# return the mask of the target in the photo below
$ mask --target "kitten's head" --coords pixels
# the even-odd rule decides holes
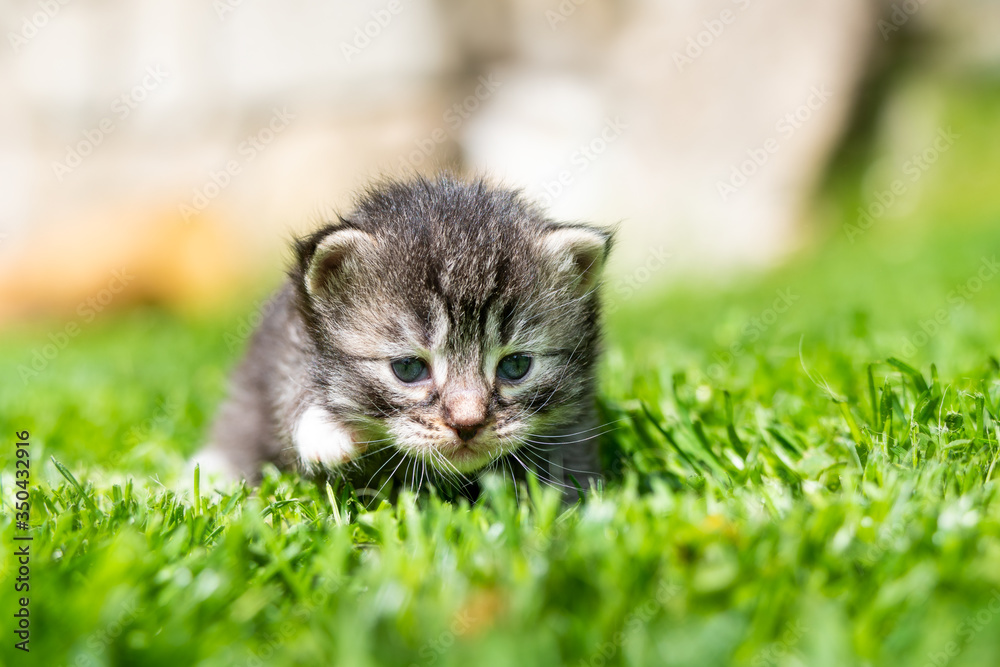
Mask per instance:
[[[598,283],[611,242],[610,233],[587,225],[553,223],[515,192],[446,178],[385,184],[367,192],[350,215],[298,243],[298,263],[292,275],[316,357],[314,372],[330,413],[358,428],[359,439],[389,437],[397,448],[441,470],[469,472],[520,446],[526,439],[574,421],[591,400],[599,340]]]

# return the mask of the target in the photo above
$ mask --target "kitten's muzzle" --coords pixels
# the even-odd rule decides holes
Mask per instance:
[[[443,402],[443,415],[445,424],[456,433],[459,439],[465,442],[471,441],[485,426],[487,420],[486,397],[474,390],[461,390],[448,395]]]

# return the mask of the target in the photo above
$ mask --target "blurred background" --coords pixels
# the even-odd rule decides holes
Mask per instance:
[[[106,310],[151,303],[184,309],[209,309],[281,270],[289,237],[350,206],[352,193],[374,177],[451,170],[521,187],[561,219],[620,225],[620,241],[611,271],[613,300],[669,279],[720,280],[774,264],[798,249],[833,241],[851,243],[874,226],[908,225],[921,216],[948,225],[961,218],[994,219],[1000,208],[993,165],[999,152],[1000,4],[991,0],[378,0],[367,1],[167,0],[7,0],[0,11],[6,46],[0,50],[0,324],[41,317],[90,318]]]

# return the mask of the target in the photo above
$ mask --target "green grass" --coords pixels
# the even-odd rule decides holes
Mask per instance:
[[[1000,380],[1000,277],[985,282],[926,345],[910,351],[903,342],[979,269],[981,256],[1000,241],[995,226],[965,225],[958,232],[928,231],[909,247],[887,246],[877,234],[863,247],[838,244],[739,290],[677,290],[625,305],[611,321],[601,398],[606,420],[616,427],[603,444],[610,482],[605,493],[569,510],[547,489],[526,488],[519,499],[499,484],[474,508],[425,496],[366,510],[339,489],[332,493],[289,475],[270,474],[258,492],[243,488],[203,493],[200,505],[174,494],[186,457],[197,447],[240,348],[232,344],[246,312],[195,322],[155,312],[137,312],[85,329],[36,377],[3,383],[3,433],[30,429],[33,471],[32,656],[42,664],[390,664],[924,665],[946,656],[950,665],[1000,664],[1000,509],[997,499]],[[45,334],[24,332],[3,346],[3,376],[12,379]],[[790,291],[797,300],[763,330],[743,327],[774,304],[776,290]],[[14,585],[9,556],[15,531],[6,504],[2,532],[5,593]],[[13,437],[4,448],[3,500],[10,503]],[[20,664],[9,640],[0,648],[5,664]],[[3,618],[12,618],[13,597],[5,594]]]
[[[516,493],[496,480],[477,505],[445,503],[429,493],[365,510],[345,489],[330,489],[271,471],[259,488],[202,489],[200,499],[179,495],[185,458],[198,447],[223,391],[253,304],[200,320],[141,310],[87,325],[36,375],[21,381],[21,369],[59,325],[5,333],[0,348],[0,415],[3,515],[0,519],[1,663],[59,665],[688,665],[1000,665],[1000,275],[969,283],[1000,247],[1000,222],[989,205],[933,225],[881,223],[852,245],[841,233],[778,271],[725,288],[680,287],[646,294],[618,308],[610,322],[600,396],[604,419],[615,427],[602,443],[608,488],[568,509],[554,491],[531,486]],[[12,499],[14,431],[31,431],[32,473],[31,658],[13,650]],[[956,146],[953,161],[973,163],[981,142]],[[924,342],[920,327],[943,309],[937,331]],[[769,311],[780,293],[791,303],[782,313]]]

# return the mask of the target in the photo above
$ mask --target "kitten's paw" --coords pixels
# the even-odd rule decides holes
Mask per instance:
[[[324,409],[314,406],[305,409],[296,426],[293,438],[295,448],[302,462],[307,466],[321,466],[331,468],[342,466],[362,452],[364,448],[356,443],[351,430],[335,422]]]

